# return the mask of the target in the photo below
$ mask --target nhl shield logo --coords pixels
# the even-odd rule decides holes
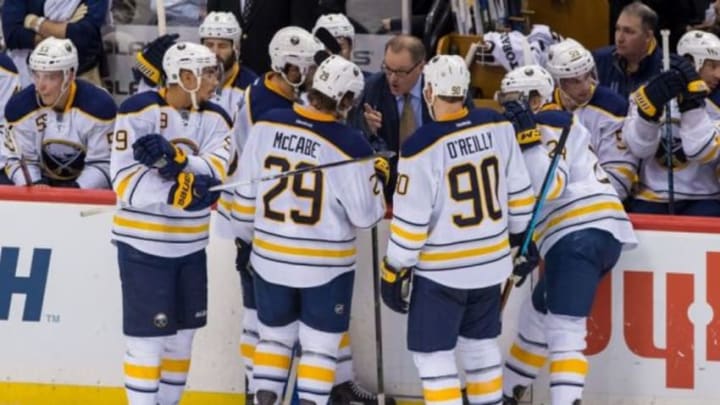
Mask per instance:
[[[161,329],[167,327],[168,323],[168,319],[165,313],[159,313],[154,317],[153,322],[156,327]]]

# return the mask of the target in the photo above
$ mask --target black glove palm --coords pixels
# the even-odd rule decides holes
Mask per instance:
[[[709,93],[709,89],[706,83],[703,81],[693,65],[689,61],[683,57],[678,55],[672,55],[671,60],[671,68],[679,73],[682,77],[684,81],[684,88],[678,100],[678,107],[681,113],[692,109],[705,107],[705,99]]]
[[[520,234],[510,234],[510,243],[512,251],[513,261],[513,274],[517,279],[515,286],[521,286],[527,277],[538,265],[540,261],[540,255],[535,243],[531,240],[528,246],[527,252],[524,256],[520,256],[520,250],[525,237],[525,233]]]
[[[511,101],[502,104],[505,110],[504,115],[513,125],[516,133],[516,138],[518,143],[523,151],[533,146],[541,145],[541,137],[532,112],[525,103],[518,101]]]

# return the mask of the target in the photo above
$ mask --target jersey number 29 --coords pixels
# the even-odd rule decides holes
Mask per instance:
[[[291,177],[283,177],[269,190],[263,196],[265,217],[280,222],[284,222],[286,217],[286,213],[274,210],[270,206],[272,201],[281,194],[288,188],[290,182],[292,182],[291,190],[297,198],[309,199],[311,208],[308,214],[303,213],[298,209],[290,209],[289,214],[292,221],[298,224],[309,225],[314,225],[319,221],[322,207],[323,183],[323,173],[320,171],[313,171],[295,175]],[[271,155],[266,158],[264,166],[267,170],[277,166],[282,173],[291,170],[291,163],[285,158]],[[312,186],[308,188],[304,187],[303,180],[305,175],[312,177]],[[304,162],[297,163],[294,169],[300,169],[314,166]]]

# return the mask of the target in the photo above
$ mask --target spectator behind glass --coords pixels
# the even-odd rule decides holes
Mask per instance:
[[[227,11],[232,12],[240,23],[243,33],[241,40],[242,58],[243,65],[258,73],[267,72],[271,70],[268,48],[273,35],[282,28],[289,26],[298,26],[310,31],[314,24],[319,11],[318,0],[207,0],[207,12],[214,11]]]
[[[99,66],[103,53],[102,37],[100,30],[105,21],[109,5],[108,0],[15,0],[5,2],[2,9],[2,27],[8,50],[21,75],[21,85],[25,87],[31,83],[26,61],[30,52],[39,42],[48,37],[67,38],[71,40],[77,49],[79,62],[78,76],[83,78],[97,85],[101,85]]]
[[[191,26],[193,27],[199,25],[205,16],[206,0],[164,0],[164,2],[166,13],[166,21],[167,25],[176,25]],[[150,8],[152,12],[157,13],[157,0],[150,0]],[[158,20],[155,17],[155,22]]]
[[[615,44],[595,51],[594,56],[597,66],[599,83],[610,88],[625,97],[660,71],[662,66],[662,51],[658,45],[654,36],[658,18],[656,13],[649,7],[639,2],[635,2],[625,7],[618,18],[615,28]]]

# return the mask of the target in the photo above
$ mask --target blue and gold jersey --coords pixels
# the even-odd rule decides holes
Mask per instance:
[[[454,114],[443,117],[418,129],[403,145],[398,165],[398,179],[393,202],[393,216],[387,254],[389,264],[396,267],[414,267],[415,274],[453,288],[472,289],[499,284],[509,276],[512,268],[509,240],[509,233],[522,233],[527,226],[535,201],[530,179],[517,143],[512,125],[496,112],[484,109],[469,110],[463,109]]]
[[[189,212],[173,207],[167,203],[169,192],[175,181],[164,179],[155,168],[147,167],[134,159],[132,145],[138,138],[150,134],[160,134],[187,153],[188,163],[184,171],[213,177],[219,179],[225,179],[231,154],[231,121],[223,109],[214,103],[206,103],[198,110],[177,110],[165,101],[165,89],[136,94],[125,101],[120,107],[114,131],[110,168],[113,186],[120,205],[113,219],[113,239],[124,242],[143,252],[164,257],[181,257],[202,249],[207,245],[211,209]]]
[[[385,210],[382,188],[375,176],[372,159],[269,181],[254,183],[238,187],[235,192],[231,210],[233,228],[236,236],[253,244],[251,262],[256,272],[269,282],[301,288],[321,285],[356,267],[356,228],[368,228],[373,226],[384,216]],[[322,114],[296,104],[292,109],[273,110],[263,115],[254,125],[243,153],[238,170],[240,181],[247,181],[276,173],[372,155],[373,151],[362,133],[336,121],[332,115]]]
[[[10,98],[5,108],[5,116],[8,126],[8,134],[4,145],[8,158],[5,168],[7,175],[18,185],[37,182],[43,179],[58,181],[75,181],[82,188],[110,188],[109,164],[110,156],[110,140],[113,129],[117,108],[112,98],[105,90],[82,80],[75,80],[70,83],[67,90],[68,97],[64,106],[54,108],[39,105],[34,85],[30,85]],[[28,170],[21,170],[23,163]]]

